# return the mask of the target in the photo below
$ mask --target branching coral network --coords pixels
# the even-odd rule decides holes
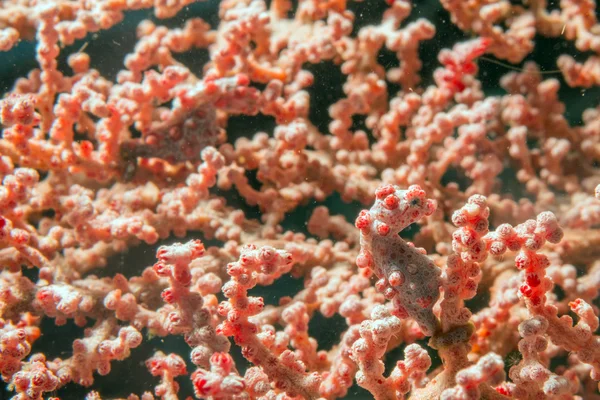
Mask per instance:
[[[15,82],[0,102],[0,374],[14,400],[71,399],[82,393],[89,400],[116,397],[96,382],[133,358],[144,359],[148,386],[138,392],[124,384],[118,396],[132,400],[192,398],[246,400],[364,398],[387,399],[600,399],[600,343],[598,314],[600,305],[600,108],[592,95],[579,121],[568,120],[558,92],[567,87],[593,91],[600,83],[600,27],[594,0],[561,0],[557,6],[543,1],[442,1],[438,9],[453,24],[438,28],[422,12],[434,2],[382,1],[356,2],[341,0],[224,0],[215,5],[216,16],[188,16],[197,4],[191,0],[6,0],[0,4],[0,50],[13,53],[34,42],[37,67]],[[128,17],[145,10],[155,13],[137,25],[137,38],[117,74],[106,74],[81,42],[127,24]],[[441,50],[429,68],[421,61],[422,47],[445,36],[444,28],[463,31],[463,39]],[[53,329],[66,325],[81,333],[60,356],[41,344]],[[565,43],[549,72],[531,60],[539,41]],[[153,265],[112,265],[117,256],[145,246],[157,254]],[[143,346],[154,338],[181,338],[189,350],[177,353]],[[325,345],[319,320],[340,320],[344,328],[331,331],[335,345]],[[491,92],[482,63],[505,69],[496,91]],[[287,219],[307,209],[303,232],[285,229]],[[186,64],[182,55],[204,51],[208,60],[200,67]],[[272,121],[274,128],[232,125],[255,118]],[[258,292],[260,288],[282,293],[274,303]],[[330,78],[333,96],[313,88]],[[303,284],[297,291],[285,287],[291,276]],[[331,75],[316,76],[315,68],[329,69]]]

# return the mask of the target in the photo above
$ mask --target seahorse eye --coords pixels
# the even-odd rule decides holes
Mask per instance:
[[[420,205],[420,199],[418,198],[414,198],[409,201],[411,202],[409,202],[412,207],[415,207]]]

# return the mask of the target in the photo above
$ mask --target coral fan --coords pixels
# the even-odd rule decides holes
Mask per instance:
[[[17,400],[125,398],[131,400],[202,398],[218,400],[371,398],[380,399],[599,399],[600,363],[599,309],[600,303],[600,108],[596,103],[600,81],[600,27],[594,0],[562,0],[557,7],[542,0],[515,1],[305,0],[168,0],[7,0],[0,3],[0,80],[7,86],[0,105],[0,369],[5,395]]]

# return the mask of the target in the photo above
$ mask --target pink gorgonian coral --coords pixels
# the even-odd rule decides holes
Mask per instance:
[[[0,104],[0,375],[4,384],[0,397],[18,400],[63,399],[125,399],[302,400],[346,398],[475,400],[530,399],[599,399],[600,365],[600,106],[600,30],[596,1],[440,0],[221,0],[7,0],[0,2],[0,82],[4,92]]]

